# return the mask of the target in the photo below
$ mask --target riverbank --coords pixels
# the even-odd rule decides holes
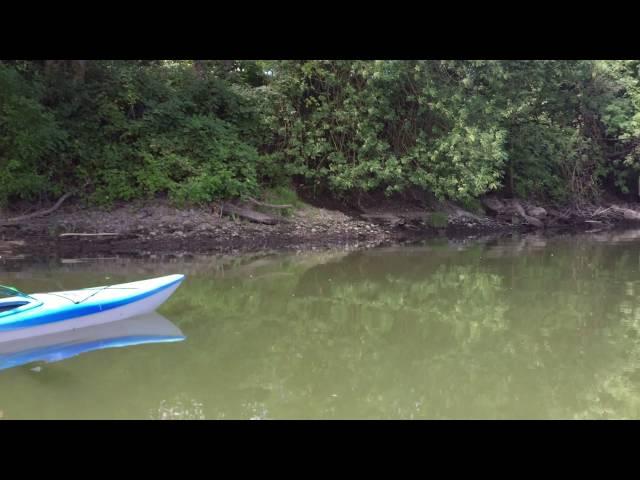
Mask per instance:
[[[432,237],[464,238],[483,235],[536,230],[550,231],[555,229],[604,230],[631,224],[639,224],[640,208],[620,203],[569,209],[547,208],[521,201],[487,197],[482,203],[484,212],[472,213],[446,201],[424,206],[404,199],[370,200],[357,208],[338,205],[304,204],[283,214],[268,208],[255,207],[252,211],[270,221],[258,223],[231,213],[221,205],[198,208],[179,209],[164,201],[142,202],[117,205],[109,209],[87,208],[77,203],[68,203],[51,213],[25,221],[0,224],[0,257],[8,258],[25,255],[72,257],[76,256],[123,255],[140,256],[178,252],[235,254],[262,251],[291,251],[314,250],[339,247],[349,249],[409,242]],[[232,208],[244,213],[247,205]]]

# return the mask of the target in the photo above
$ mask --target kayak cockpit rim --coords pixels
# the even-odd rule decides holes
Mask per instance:
[[[2,285],[0,285],[0,318],[4,317],[28,310],[43,305],[42,301],[36,299],[13,287]]]
[[[32,298],[27,294],[21,291],[14,287],[4,285],[0,285],[0,299],[4,297],[19,297]]]

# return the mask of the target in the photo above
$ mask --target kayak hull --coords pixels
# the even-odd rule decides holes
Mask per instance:
[[[36,308],[1,319],[5,321],[0,324],[0,342],[13,341],[34,336],[45,335],[117,321],[153,312],[172,295],[184,279],[184,275],[173,275],[144,281],[75,291],[38,294],[30,296],[42,304]]]

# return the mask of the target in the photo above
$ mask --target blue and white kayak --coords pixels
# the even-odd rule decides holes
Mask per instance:
[[[180,329],[164,317],[155,312],[118,321],[36,336],[10,341],[0,342],[0,370],[38,362],[51,363],[60,361],[92,351],[133,346],[154,343],[170,343],[182,341],[186,338]]]
[[[115,285],[89,288],[71,291],[40,293],[28,295],[9,287],[0,287],[0,342],[10,341],[96,325],[151,313],[169,298],[184,280],[184,275],[171,275],[147,280]]]

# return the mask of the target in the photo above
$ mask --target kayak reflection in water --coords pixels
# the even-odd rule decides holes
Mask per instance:
[[[117,348],[152,343],[164,343],[181,341],[186,338],[177,326],[164,317],[156,313],[148,314],[102,324],[54,333],[47,333],[33,337],[3,341],[0,332],[0,370],[11,368],[36,362],[42,362],[49,363],[56,362],[91,351],[112,348]]]

